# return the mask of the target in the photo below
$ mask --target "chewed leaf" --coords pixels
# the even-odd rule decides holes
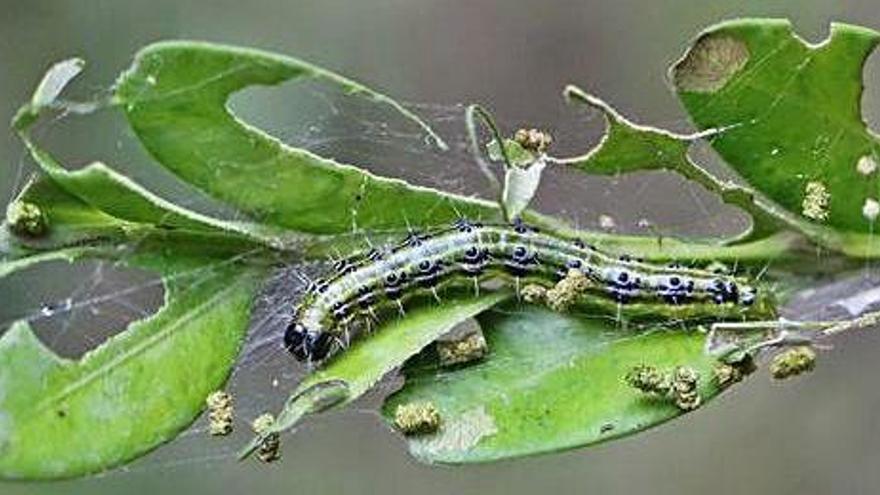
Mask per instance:
[[[486,313],[480,318],[490,350],[488,358],[482,362],[456,370],[442,370],[427,356],[419,356],[404,367],[405,387],[386,401],[382,412],[391,423],[397,406],[410,403],[432,403],[441,415],[441,427],[435,434],[408,436],[410,451],[424,462],[459,463],[481,462],[580,447],[630,434],[656,425],[681,414],[683,405],[662,397],[647,395],[626,382],[626,377],[634,369],[645,365],[666,374],[679,367],[688,368],[699,376],[692,404],[709,400],[722,390],[713,376],[717,361],[704,351],[706,334],[679,328],[633,333],[615,327],[614,321],[578,318],[535,308],[511,306],[504,311]]]
[[[449,300],[438,306],[419,309],[409,312],[406,318],[386,324],[377,333],[355,343],[353,347],[318,371],[309,376],[300,384],[267,434],[286,430],[294,426],[305,416],[330,407],[345,405],[358,398],[370,389],[387,374],[459,323],[491,307],[510,295],[501,291],[479,297],[462,300]],[[260,443],[258,438],[243,450],[243,455],[247,455]]]
[[[43,346],[36,338],[26,322],[18,322],[0,338],[0,460],[0,476],[7,478],[38,479],[68,477],[104,470],[134,458],[172,438],[198,415],[208,394],[221,385],[230,370],[247,327],[251,302],[263,271],[220,261],[177,258],[170,262],[159,255],[143,253],[126,260],[132,265],[161,271],[166,285],[166,304],[156,315],[133,324],[123,333],[75,361],[61,359]]]
[[[696,140],[722,131],[711,131],[704,135],[688,136],[634,123],[619,113],[606,102],[574,86],[568,86],[565,91],[566,97],[597,109],[603,113],[607,126],[605,136],[598,145],[582,156],[556,160],[580,169],[587,173],[607,175],[659,169],[675,172],[717,194],[726,202],[739,207],[751,215],[752,223],[750,230],[729,241],[762,238],[779,230],[783,225],[795,223],[773,204],[763,200],[747,188],[719,179],[691,159],[688,154],[691,145]]]
[[[231,93],[252,85],[270,85],[297,79],[318,79],[394,108],[421,125],[421,121],[389,98],[343,77],[296,59],[259,51],[195,42],[166,42],[149,46],[140,52],[130,70],[123,74],[116,89],[115,102],[123,107],[131,125],[149,152],[164,166],[194,186],[267,224],[309,233],[338,233],[350,231],[355,224],[361,228],[391,228],[405,225],[407,218],[413,225],[437,225],[455,218],[459,214],[489,218],[498,215],[497,209],[489,203],[411,185],[399,180],[378,177],[360,169],[318,156],[306,150],[289,147],[254,128],[246,125],[229,112],[226,102]]]
[[[43,170],[59,187],[70,193],[96,210],[121,222],[149,225],[164,228],[173,228],[200,231],[212,231],[238,235],[267,243],[281,243],[285,236],[280,231],[255,223],[217,219],[186,209],[157,196],[129,178],[122,175],[100,162],[93,163],[79,170],[69,171],[60,166],[49,154],[28,142],[32,155]]]
[[[174,204],[156,195],[139,184],[102,163],[95,162],[78,170],[67,170],[46,150],[41,147],[31,138],[30,131],[37,118],[46,110],[61,105],[58,100],[64,88],[82,70],[83,62],[78,59],[71,59],[54,65],[46,74],[32,96],[31,101],[22,107],[14,125],[34,161],[55,184],[46,185],[47,179],[41,179],[43,189],[58,187],[58,196],[65,192],[71,196],[63,201],[74,203],[81,210],[94,210],[95,226],[109,227],[113,224],[124,225],[141,224],[159,227],[205,231],[216,231],[239,235],[272,244],[280,243],[283,237],[280,230],[249,222],[223,220],[206,216]],[[56,209],[58,201],[52,200],[45,208]],[[73,104],[65,102],[65,109]]]
[[[104,470],[132,459],[176,436],[201,411],[206,395],[220,386],[230,370],[247,327],[251,302],[264,271],[259,260],[249,261],[261,252],[248,238],[206,225],[172,229],[157,228],[149,220],[174,217],[174,208],[165,211],[122,181],[119,189],[91,175],[96,172],[55,172],[74,191],[88,190],[98,185],[108,186],[118,203],[96,201],[106,212],[68,192],[47,176],[31,182],[18,198],[41,211],[49,228],[43,236],[23,242],[4,229],[0,278],[47,261],[74,261],[86,258],[106,259],[156,272],[163,277],[166,290],[165,306],[156,314],[139,321],[76,361],[62,359],[41,345],[23,320],[0,336],[0,462],[0,477],[31,479],[69,477]],[[138,215],[145,223],[134,223],[129,215]]]
[[[173,217],[175,208],[163,212],[161,203],[140,210],[152,198],[139,196],[140,192],[137,188],[128,189],[124,181],[120,188],[119,202],[110,204],[108,211],[118,214],[122,211],[121,218],[108,214],[67,191],[50,178],[43,177],[30,182],[20,194],[18,201],[24,201],[37,207],[45,217],[47,228],[46,234],[35,238],[15,236],[4,227],[4,235],[9,237],[10,253],[3,253],[6,262],[35,256],[41,252],[46,256],[52,256],[50,249],[64,249],[66,253],[74,251],[101,257],[112,257],[120,255],[127,249],[126,243],[136,241],[137,246],[144,249],[168,249],[162,244],[177,245],[183,255],[205,256],[226,255],[262,249],[251,237],[213,227],[209,224],[196,224],[200,228],[180,229],[169,229],[157,228],[157,224],[132,222],[125,219],[126,215],[148,215],[155,213],[156,219]],[[94,187],[103,181],[94,182],[87,172],[79,171],[70,176],[76,190],[79,186],[96,193]],[[180,216],[183,221],[191,221]]]
[[[98,257],[101,253],[109,257],[111,251],[99,248],[87,247],[72,247],[70,248],[60,249],[39,253],[29,253],[18,256],[11,256],[7,259],[0,259],[0,279],[12,274],[26,269],[41,263],[56,261],[65,261],[70,263],[90,255]]]
[[[880,149],[880,139],[869,131],[859,111],[863,89],[862,74],[866,59],[880,41],[880,32],[844,24],[831,24],[830,38],[818,45],[809,44],[795,34],[790,22],[781,20],[741,20],[719,24],[701,34],[681,60],[671,68],[671,75],[680,99],[699,129],[724,128],[710,141],[713,148],[755,188],[806,222],[829,227],[841,233],[858,234],[868,233],[874,224],[870,206],[880,196],[876,171]],[[860,243],[859,237],[851,237],[846,243]]]

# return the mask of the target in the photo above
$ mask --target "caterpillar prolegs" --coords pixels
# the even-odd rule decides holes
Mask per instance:
[[[741,279],[705,270],[652,264],[603,252],[578,240],[571,241],[517,222],[512,225],[490,225],[459,219],[452,227],[432,234],[410,233],[401,244],[386,250],[372,249],[366,256],[341,260],[334,264],[335,273],[331,278],[312,282],[286,328],[284,346],[299,360],[320,361],[344,347],[361,322],[377,321],[380,314],[391,312],[403,314],[405,306],[430,294],[438,298],[438,289],[472,286],[476,291],[514,285],[518,288],[526,282],[552,286],[567,276],[571,270],[581,271],[587,282],[583,297],[595,307],[658,317],[712,318],[718,320],[767,314],[771,306],[765,293]],[[500,280],[490,288],[488,280]]]

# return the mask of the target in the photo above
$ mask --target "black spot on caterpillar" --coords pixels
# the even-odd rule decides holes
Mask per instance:
[[[365,325],[370,326],[379,320],[379,314],[391,311],[405,314],[404,305],[430,294],[439,299],[438,288],[473,286],[476,292],[490,278],[517,285],[525,281],[552,286],[574,269],[582,272],[590,282],[584,298],[595,302],[594,306],[616,312],[629,311],[655,318],[700,318],[725,319],[772,313],[772,306],[766,294],[741,279],[704,270],[673,266],[661,266],[605,253],[578,240],[568,240],[517,222],[512,225],[487,225],[460,219],[452,227],[430,234],[411,233],[403,242],[389,249],[372,249],[363,255],[334,262],[335,275],[311,284],[288,325],[284,337],[284,346],[299,360],[320,361],[347,345],[351,336]]]

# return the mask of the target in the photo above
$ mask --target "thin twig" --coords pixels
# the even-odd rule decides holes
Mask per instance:
[[[476,104],[472,104],[467,107],[466,112],[466,125],[470,141],[472,154],[477,165],[495,190],[497,197],[497,202],[506,220],[510,221],[508,210],[504,202],[504,195],[502,186],[497,177],[493,174],[489,165],[483,158],[476,127],[476,119],[479,118],[490,131],[499,147],[502,158],[506,167],[511,167],[511,163],[505,146],[500,133],[491,115],[482,107]]]

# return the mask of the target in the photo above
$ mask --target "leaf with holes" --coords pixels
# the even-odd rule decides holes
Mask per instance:
[[[59,358],[38,341],[26,322],[17,322],[0,339],[0,468],[0,477],[33,479],[68,477],[104,470],[134,458],[172,438],[201,412],[206,395],[221,386],[232,366],[248,323],[249,310],[262,270],[242,267],[227,261],[177,258],[170,263],[160,255],[145,254],[127,258],[128,265],[160,270],[166,285],[166,304],[156,315],[135,323],[119,335],[74,362]]]
[[[880,192],[877,167],[880,162],[880,138],[868,129],[861,115],[862,77],[865,61],[880,41],[880,32],[846,24],[832,23],[829,38],[816,46],[795,35],[790,22],[781,20],[749,19],[722,23],[703,32],[670,72],[679,97],[699,129],[724,129],[710,140],[712,147],[756,189],[810,225],[807,229],[813,237],[831,246],[858,255],[877,255],[869,239],[876,213],[872,213]]]
[[[718,195],[727,203],[740,207],[752,216],[752,224],[749,230],[724,242],[765,239],[781,230],[790,222],[781,211],[772,204],[755,195],[750,189],[719,179],[690,158],[689,153],[692,144],[704,136],[688,136],[634,123],[619,113],[607,103],[575,86],[568,86],[565,91],[566,98],[582,103],[601,111],[606,121],[605,135],[598,145],[581,156],[556,160],[590,174],[603,175],[612,175],[658,169],[672,171]]]
[[[253,50],[197,42],[165,42],[149,46],[140,52],[130,70],[123,75],[116,89],[115,101],[122,106],[132,127],[148,150],[160,163],[187,182],[265,223],[303,232],[330,234],[350,231],[354,222],[363,229],[400,228],[405,222],[399,206],[405,204],[409,221],[414,225],[438,225],[455,218],[457,210],[465,216],[497,217],[497,209],[490,203],[411,185],[400,180],[378,177],[360,169],[324,158],[302,149],[289,147],[235,118],[228,110],[226,102],[231,93],[253,85],[269,85],[291,80],[317,79],[394,108],[427,130],[417,118],[391,99],[355,82],[297,59]]]
[[[248,325],[251,302],[266,268],[259,258],[250,260],[262,251],[249,239],[217,229],[191,225],[189,229],[161,229],[146,221],[166,216],[159,205],[148,203],[149,195],[139,196],[140,190],[124,182],[106,192],[119,201],[102,210],[67,191],[51,179],[45,177],[31,182],[17,199],[39,208],[49,227],[48,235],[21,243],[19,238],[8,243],[0,269],[0,278],[46,261],[74,261],[86,258],[102,258],[156,272],[162,276],[166,290],[165,306],[156,314],[133,324],[77,361],[62,359],[39,343],[26,321],[16,322],[0,339],[0,477],[32,479],[68,477],[104,470],[132,459],[174,437],[195,418],[202,409],[205,396],[222,385],[234,361]],[[70,188],[88,197],[107,183],[105,174],[53,172]],[[78,246],[47,250],[46,246],[63,245],[80,241]],[[120,211],[135,215],[146,223],[136,223],[125,217]]]
[[[383,407],[385,419],[393,425],[397,407],[408,403],[431,402],[440,412],[441,426],[437,433],[407,437],[410,451],[424,462],[459,463],[483,462],[579,447],[635,433],[680,415],[682,411],[668,399],[646,395],[627,384],[625,377],[635,366],[648,365],[663,373],[680,366],[690,367],[699,374],[698,392],[704,403],[721,392],[713,372],[718,362],[705,352],[706,334],[676,329],[630,332],[617,328],[613,320],[579,318],[535,308],[513,305],[501,310],[485,313],[480,319],[491,353],[485,361],[460,369],[442,370],[429,352],[412,359],[403,370],[406,381],[404,388],[389,398]]]

